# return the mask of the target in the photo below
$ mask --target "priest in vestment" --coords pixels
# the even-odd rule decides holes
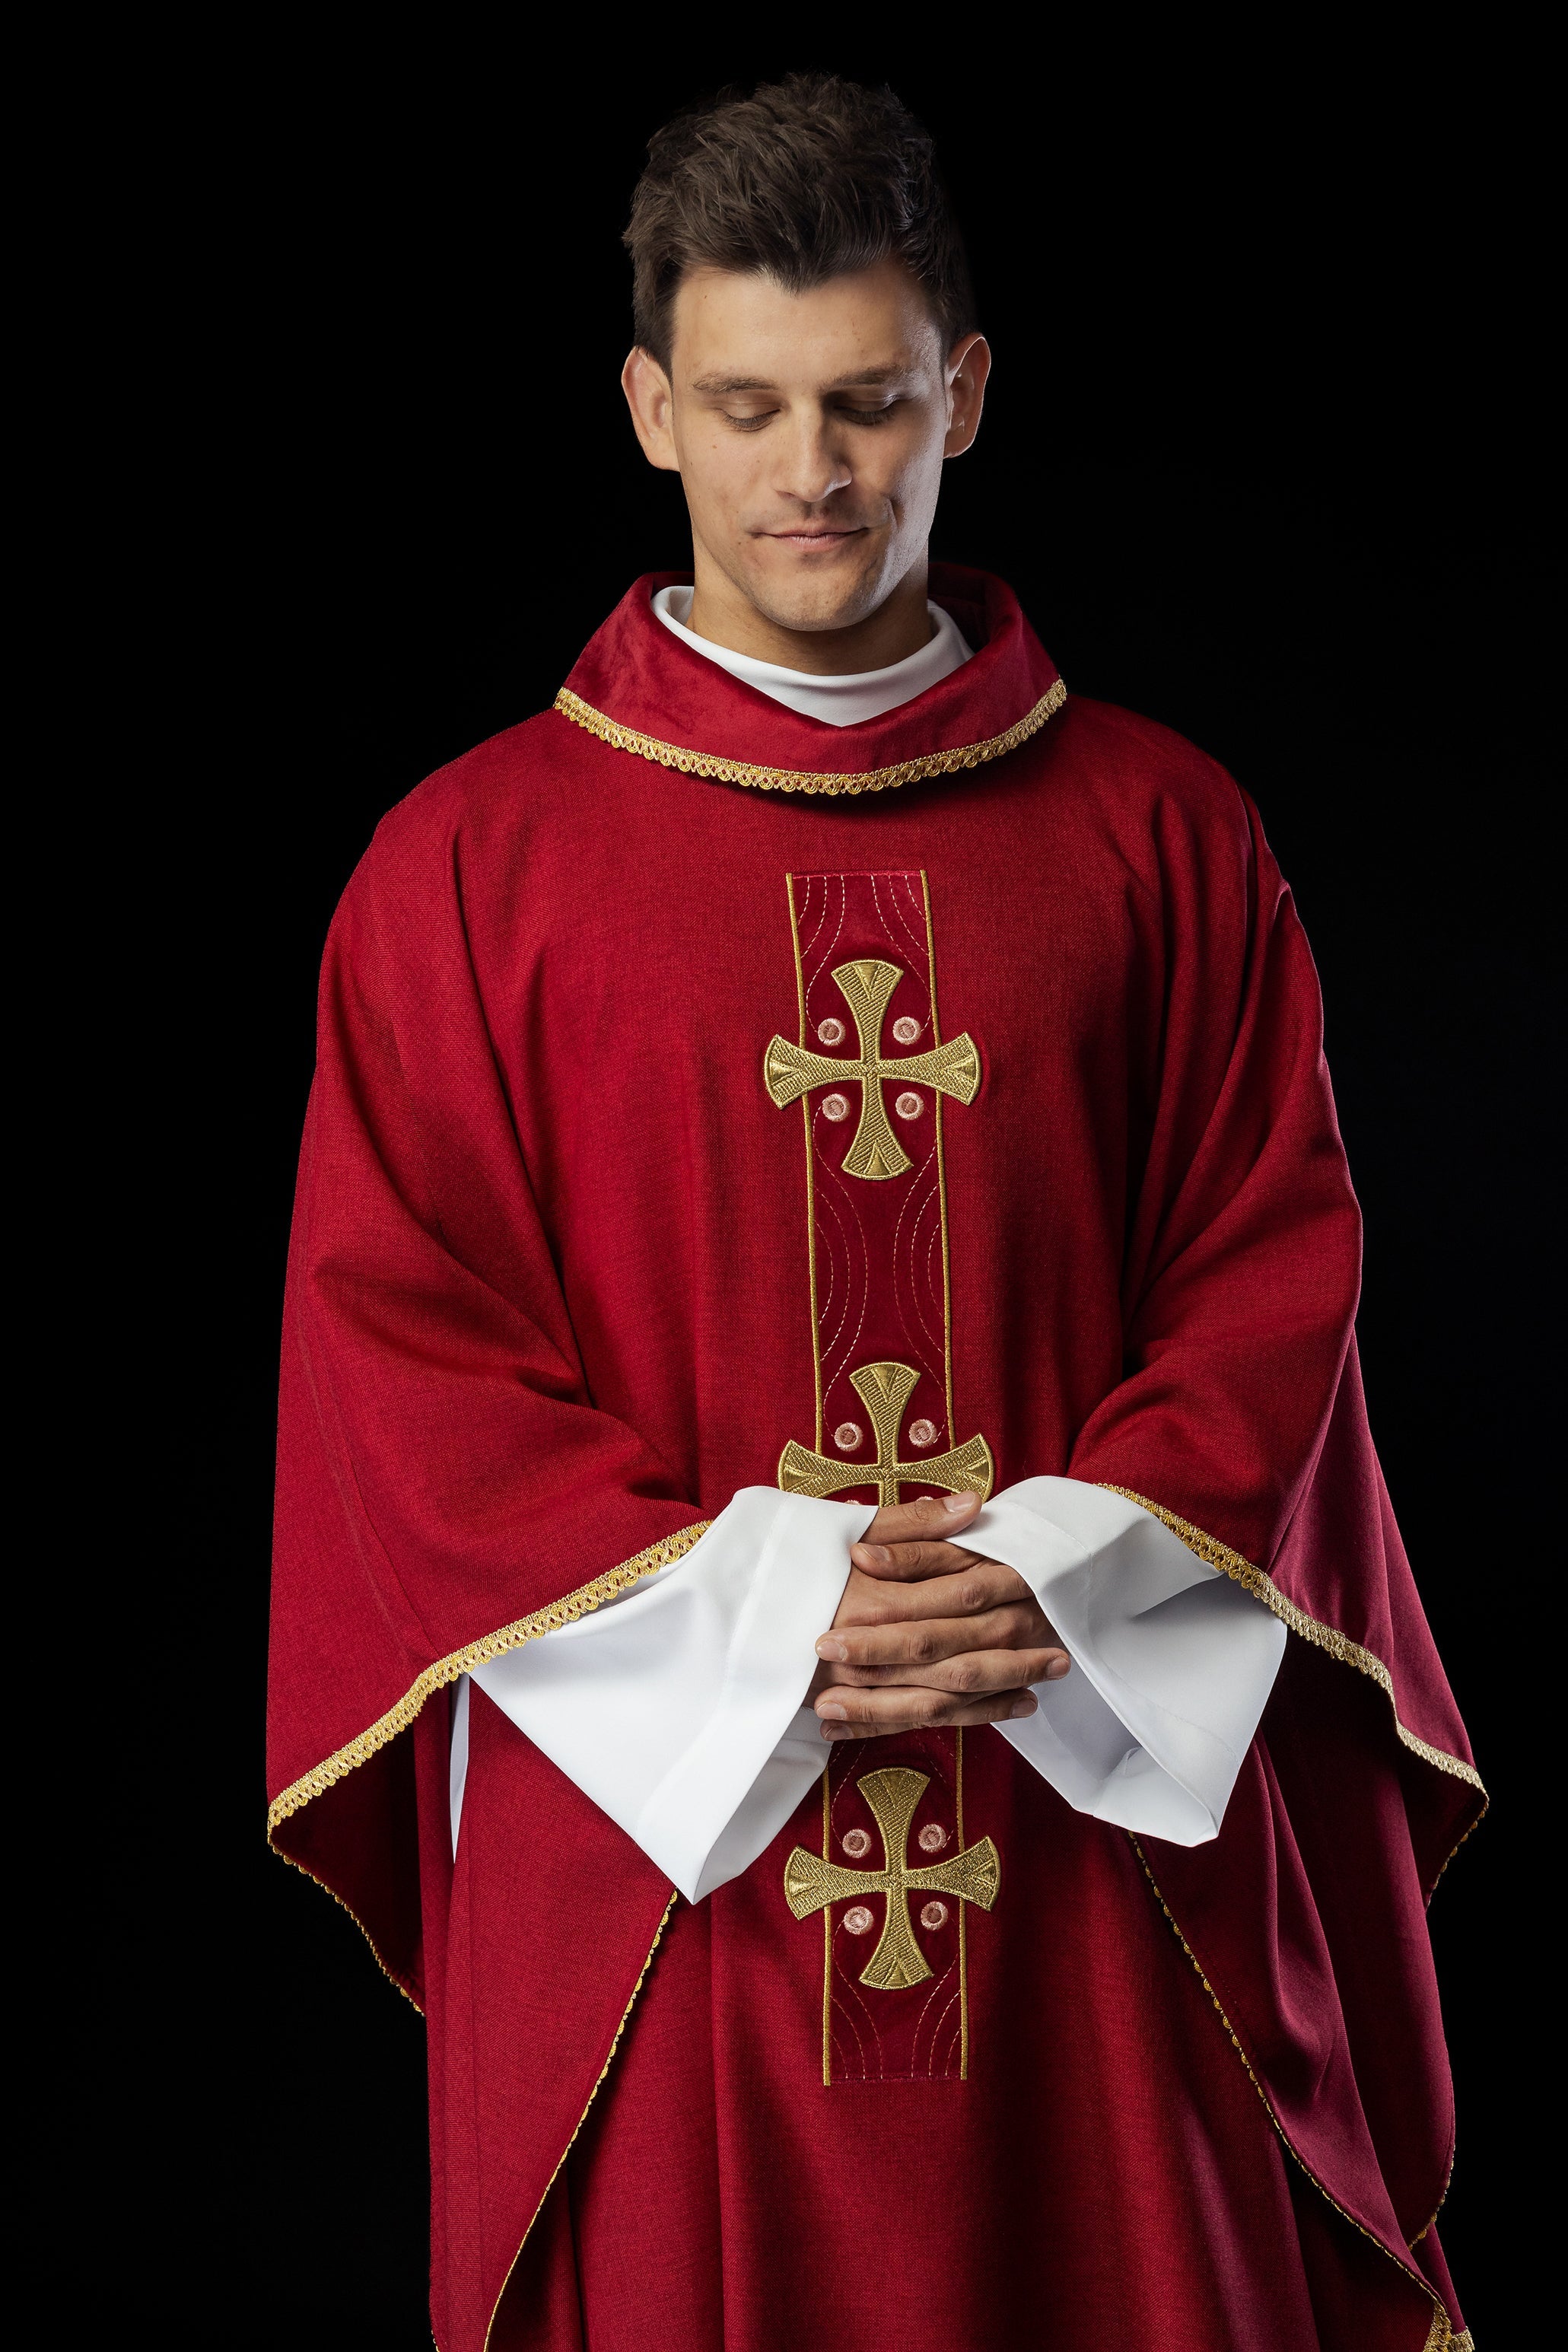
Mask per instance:
[[[434,2336],[442,2352],[630,2352],[657,2339],[699,2352],[954,2352],[1040,2341],[1058,2352],[1414,2352],[1469,2344],[1435,2227],[1452,2158],[1453,2110],[1423,1906],[1485,1801],[1377,1470],[1354,1357],[1360,1225],[1333,1109],[1312,957],[1253,805],[1214,762],[1159,726],[1069,692],[1005,583],[927,557],[940,467],[975,438],[988,362],[927,140],[893,97],[816,75],[714,103],[658,134],[632,214],[639,332],[625,384],[643,450],[684,479],[695,565],[635,582],[546,710],[434,775],[382,822],[332,925],[291,1255],[283,1363],[270,1759],[272,1841],[350,1908],[429,2029]]]

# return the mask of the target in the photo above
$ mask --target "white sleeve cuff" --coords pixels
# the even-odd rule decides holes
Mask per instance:
[[[825,1749],[814,1715],[800,1716],[817,1663],[814,1642],[831,1625],[850,1572],[849,1549],[875,1517],[875,1506],[840,1504],[751,1486],[737,1493],[685,1558],[614,1602],[474,1670],[472,1679],[511,1720],[640,1846],[690,1901],[742,1873],[770,1843],[824,1766]]]
[[[1284,1624],[1241,1587],[1197,1558],[1150,1512],[1106,1489],[1060,1476],[1022,1480],[992,1499],[961,1538],[965,1544],[1013,1568],[1031,1588],[1073,1661],[1074,1671],[1060,1682],[1036,1685],[1037,1714],[996,1727],[1074,1809],[1129,1830],[1189,1847],[1214,1839],[1277,1674],[1287,1639]]]

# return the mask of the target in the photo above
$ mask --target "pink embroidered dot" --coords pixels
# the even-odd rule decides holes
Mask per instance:
[[[838,1045],[843,1040],[845,1034],[845,1024],[840,1019],[830,1014],[817,1024],[817,1034],[821,1043],[830,1046]]]
[[[871,1835],[862,1828],[852,1828],[844,1833],[841,1842],[845,1853],[855,1858],[863,1857],[871,1849]]]
[[[925,1447],[935,1444],[938,1434],[936,1427],[929,1419],[921,1418],[910,1424],[909,1438],[915,1446]]]
[[[873,1915],[868,1907],[861,1905],[854,1905],[844,1914],[843,1924],[848,1932],[856,1936],[862,1936],[868,1932],[873,1925]]]
[[[923,1851],[929,1853],[940,1851],[947,1843],[947,1831],[937,1823],[927,1823],[918,1833],[918,1843]]]
[[[862,1442],[862,1433],[861,1426],[852,1421],[845,1421],[837,1426],[833,1433],[833,1442],[840,1450],[847,1452],[858,1447]]]
[[[912,1044],[920,1036],[921,1025],[919,1022],[907,1014],[896,1020],[893,1025],[893,1034],[897,1041],[904,1044]]]
[[[920,1916],[922,1925],[928,1929],[935,1930],[946,1924],[948,1915],[947,1906],[938,1901],[932,1901],[923,1906]]]
[[[841,1094],[834,1092],[825,1097],[821,1105],[822,1113],[831,1120],[841,1121],[850,1114],[851,1107],[849,1099]]]
[[[894,1108],[898,1115],[904,1119],[912,1119],[922,1115],[925,1107],[923,1098],[919,1094],[907,1090],[899,1094],[895,1099]]]

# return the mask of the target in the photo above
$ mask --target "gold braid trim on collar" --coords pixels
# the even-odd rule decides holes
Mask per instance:
[[[923,755],[898,764],[852,774],[773,769],[677,747],[619,724],[563,687],[555,698],[555,710],[610,745],[688,774],[763,790],[831,795],[856,794],[895,788],[915,781],[978,766],[1013,751],[1033,735],[1065,703],[1067,689],[1059,677],[1029,712],[1006,731],[977,743]]]
[[[425,1668],[397,1704],[369,1727],[281,1792],[268,1808],[268,1833],[392,1741],[413,1723],[433,1694],[477,1666],[590,1613],[646,1577],[681,1559],[713,1523],[705,1520],[677,1531],[544,1609],[505,1626]]]
[[[1473,1786],[1485,1797],[1484,1784],[1473,1766],[1424,1741],[1399,1720],[1392,1675],[1382,1659],[1333,1627],[1311,1617],[1279,1591],[1267,1574],[1222,1542],[1134,1491],[1103,1481],[1097,1484],[1132,1501],[1158,1519],[1200,1559],[1232,1579],[1260,1601],[1293,1632],[1378,1683],[1395,1711],[1395,1728],[1401,1742],[1427,1763]]]

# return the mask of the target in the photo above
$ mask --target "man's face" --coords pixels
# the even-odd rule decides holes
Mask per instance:
[[[705,268],[682,281],[674,305],[672,363],[667,376],[645,353],[632,353],[625,382],[641,439],[653,463],[679,470],[688,504],[701,578],[705,553],[745,599],[772,624],[796,632],[847,629],[872,614],[925,557],[945,457],[968,446],[977,423],[988,354],[979,337],[967,337],[947,355],[920,288],[900,263],[889,261],[795,295],[764,277]]]

